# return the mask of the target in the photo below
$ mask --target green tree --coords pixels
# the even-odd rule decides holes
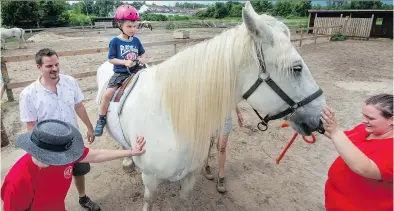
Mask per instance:
[[[218,19],[226,17],[230,14],[229,13],[227,6],[223,3],[218,3],[218,1],[215,5],[215,11],[213,15],[214,18]]]
[[[41,24],[45,27],[51,27],[65,25],[69,24],[65,22],[68,22],[69,16],[67,12],[68,7],[68,3],[61,1],[40,1],[39,4],[39,8],[41,8],[43,12],[42,13],[42,17]]]
[[[293,10],[293,1],[287,0],[277,0],[275,4],[273,9],[274,15],[276,15],[280,16],[285,17],[291,14]]]
[[[307,16],[308,14],[308,9],[309,11],[312,7],[312,5],[311,1],[301,1],[297,2],[294,2],[293,9],[293,13],[297,16]]]
[[[233,5],[231,8],[230,12],[230,16],[233,17],[242,17],[242,5]]]

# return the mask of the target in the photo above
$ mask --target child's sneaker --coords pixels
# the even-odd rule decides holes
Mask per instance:
[[[97,121],[97,123],[95,129],[95,136],[101,136],[103,132],[104,127],[106,123],[106,122],[105,118],[100,117]]]

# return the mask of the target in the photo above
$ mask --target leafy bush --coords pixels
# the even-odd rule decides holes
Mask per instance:
[[[332,41],[341,41],[346,40],[346,36],[340,33],[336,33],[332,35],[331,38]]]
[[[185,20],[189,20],[189,17],[188,16],[178,15],[170,15],[166,17],[169,19],[167,20],[174,21]]]
[[[87,15],[71,12],[70,14],[69,21],[70,25],[74,26],[89,25],[90,25],[90,21],[88,16]]]
[[[144,13],[141,16],[141,20],[154,21],[168,21],[168,17],[164,15],[160,14]]]

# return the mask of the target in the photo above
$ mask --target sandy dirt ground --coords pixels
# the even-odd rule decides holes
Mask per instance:
[[[242,101],[241,105],[246,125],[241,129],[234,120],[233,125],[233,132],[230,137],[225,172],[228,182],[226,194],[222,195],[216,191],[215,182],[207,180],[201,175],[197,180],[193,193],[193,210],[272,210],[313,211],[324,210],[324,185],[329,167],[338,154],[329,140],[319,135],[316,144],[307,144],[299,137],[288,151],[279,165],[274,162],[287,143],[293,133],[290,128],[280,129],[280,121],[271,121],[269,131],[263,132],[257,130],[258,118],[247,104]],[[315,80],[324,91],[328,104],[335,109],[338,121],[345,128],[350,128],[361,121],[361,103],[370,95],[383,92],[392,92],[393,68],[392,40],[376,40],[362,41],[350,40],[338,42],[325,42],[326,38],[316,44],[305,45],[298,49],[313,75]],[[91,164],[92,170],[86,177],[86,193],[94,200],[100,204],[103,210],[142,210],[144,188],[139,171],[129,174],[124,173],[121,168],[121,159],[101,164]],[[95,31],[82,33],[77,31],[62,34],[60,29],[53,29],[50,31],[62,36],[52,36],[52,40],[39,41],[28,44],[28,49],[16,49],[16,44],[9,44],[10,50],[2,51],[3,56],[27,54],[33,54],[42,47],[51,47],[58,51],[66,50],[105,47],[112,36],[119,32],[115,29],[99,33]],[[2,180],[12,165],[24,152],[14,147],[15,136],[25,131],[25,126],[19,121],[18,98],[21,89],[14,89],[14,94],[16,101],[12,102],[3,102],[2,106],[4,122],[11,144],[1,149],[1,168]],[[96,70],[106,58],[106,54],[94,54],[83,56],[61,58],[61,68],[64,73],[69,74]],[[179,182],[160,184],[158,197],[153,210],[179,210]],[[38,73],[32,61],[7,64],[12,83],[38,78]],[[94,76],[77,80],[84,93],[87,111],[92,122],[96,121],[97,107],[94,101],[97,89]],[[172,30],[156,30],[152,32],[145,30],[138,33],[143,42],[172,40]],[[146,48],[151,61],[168,58],[173,53],[173,46]],[[104,135],[88,146],[92,148],[104,148],[117,149],[121,148],[109,136]],[[67,210],[84,210],[79,206],[76,188],[72,184],[66,200]],[[191,38],[213,36],[225,29],[191,29]],[[213,150],[213,157],[210,161],[215,175],[217,172],[216,159],[218,154]],[[84,134],[86,130],[81,121],[81,128]],[[236,119],[235,111],[232,118]]]

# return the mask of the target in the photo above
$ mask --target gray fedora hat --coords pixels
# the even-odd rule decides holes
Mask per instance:
[[[56,166],[64,165],[75,162],[77,160],[83,155],[84,149],[84,145],[82,136],[76,128],[70,124],[56,119],[49,119],[38,122],[34,127],[33,130],[16,137],[16,146],[23,149],[30,154],[36,159],[44,164]]]

